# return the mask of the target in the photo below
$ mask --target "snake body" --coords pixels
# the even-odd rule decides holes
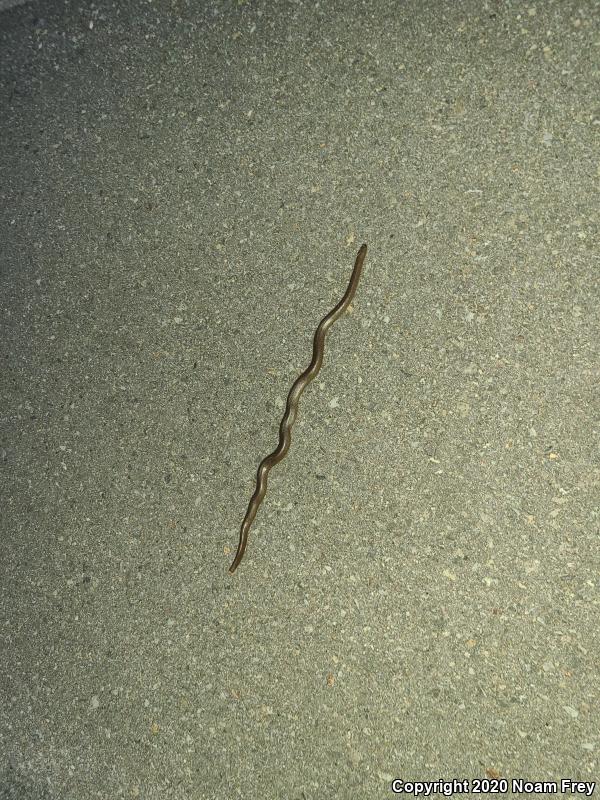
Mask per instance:
[[[234,560],[229,569],[230,574],[234,572],[240,564],[247,546],[249,531],[260,505],[266,495],[268,475],[272,467],[285,457],[291,445],[291,429],[297,416],[299,399],[304,390],[320,371],[323,362],[325,337],[328,330],[349,306],[356,292],[368,246],[364,243],[359,249],[348,286],[341,300],[320,322],[314,334],[312,359],[308,367],[296,380],[289,391],[285,412],[279,427],[279,441],[275,450],[260,462],[257,472],[255,490],[249,502],[247,510],[241,526],[238,548]]]

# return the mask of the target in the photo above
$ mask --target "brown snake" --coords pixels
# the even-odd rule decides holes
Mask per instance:
[[[243,558],[247,545],[249,530],[255,518],[258,509],[267,491],[267,479],[271,468],[285,457],[291,444],[291,430],[297,415],[299,399],[303,391],[319,372],[323,363],[325,335],[334,322],[346,311],[356,292],[368,246],[364,243],[359,249],[349,283],[345,293],[339,302],[320,322],[314,335],[312,360],[307,368],[296,380],[292,386],[288,395],[285,412],[279,427],[279,441],[275,450],[261,461],[257,470],[256,485],[241,526],[238,548],[235,558],[229,569],[230,574],[235,571]]]

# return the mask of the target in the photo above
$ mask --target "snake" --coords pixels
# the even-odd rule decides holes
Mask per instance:
[[[233,574],[241,562],[247,547],[249,531],[267,491],[268,476],[271,469],[285,457],[291,445],[291,430],[297,417],[299,400],[306,387],[312,382],[319,372],[323,363],[324,353],[325,337],[329,329],[344,313],[354,298],[360,278],[368,246],[364,243],[358,251],[348,286],[343,296],[334,308],[325,315],[319,323],[314,334],[312,359],[309,365],[294,382],[288,394],[285,411],[279,427],[279,441],[276,449],[262,460],[257,469],[255,490],[249,502],[240,530],[239,541],[235,557],[228,571]]]

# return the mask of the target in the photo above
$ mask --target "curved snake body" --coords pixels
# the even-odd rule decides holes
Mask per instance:
[[[279,442],[275,450],[261,461],[257,471],[255,490],[251,498],[241,526],[238,546],[235,558],[229,569],[230,574],[235,571],[243,558],[247,545],[249,530],[267,490],[268,475],[272,467],[285,457],[291,444],[291,429],[297,416],[299,399],[304,390],[320,371],[323,361],[325,336],[330,327],[348,308],[356,292],[368,246],[364,243],[359,249],[349,283],[345,293],[339,302],[320,322],[314,334],[312,359],[308,367],[296,380],[292,386],[288,395],[285,412],[279,427]]]

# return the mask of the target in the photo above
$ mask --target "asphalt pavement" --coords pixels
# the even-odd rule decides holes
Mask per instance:
[[[397,796],[600,795],[600,661],[600,7],[597,2],[429,1],[86,2],[33,2],[0,12],[0,797],[5,800],[121,798],[215,800],[367,800]],[[313,330],[346,289],[358,247],[368,244],[363,276],[350,309],[329,331],[322,370],[302,396],[289,454],[274,467],[239,570],[228,574],[259,461],[274,449],[289,387],[311,360]]]

